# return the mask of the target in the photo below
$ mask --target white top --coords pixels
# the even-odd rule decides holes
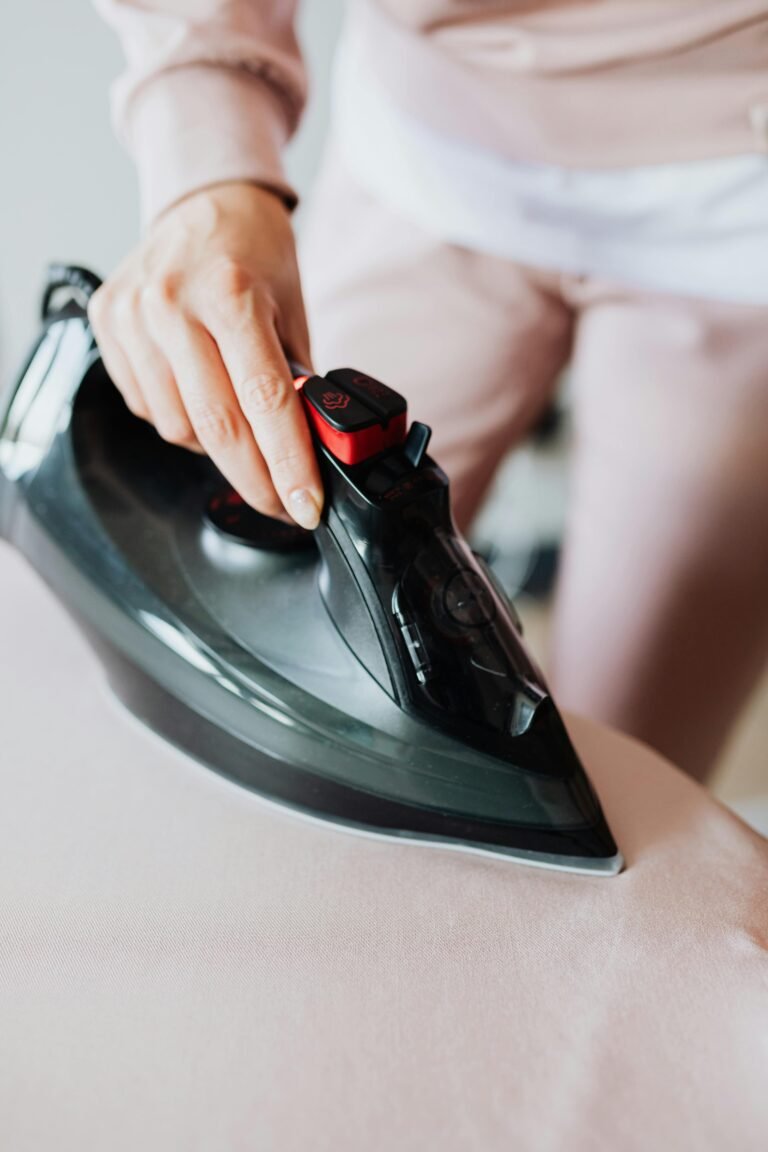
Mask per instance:
[[[388,95],[366,57],[367,46],[357,27],[348,28],[338,53],[334,89],[335,131],[353,177],[390,209],[448,242],[544,269],[604,277],[642,289],[768,305],[768,155],[749,155],[702,161],[616,169],[572,169],[516,162],[441,135],[403,114]]]

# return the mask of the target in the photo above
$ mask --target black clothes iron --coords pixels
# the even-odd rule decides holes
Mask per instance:
[[[323,522],[314,535],[261,516],[243,504],[208,459],[164,443],[150,426],[131,415],[105,373],[84,308],[99,280],[81,268],[54,268],[43,304],[44,331],[0,416],[0,531],[24,553],[81,624],[102,659],[117,695],[147,724],[212,768],[266,797],[308,814],[365,832],[498,854],[535,864],[609,876],[621,870],[622,860],[541,674],[523,648],[517,616],[490,571],[469,548],[452,523],[447,477],[426,453],[430,430],[416,422],[406,431],[406,401],[377,380],[347,369],[298,380],[317,445],[326,494]]]

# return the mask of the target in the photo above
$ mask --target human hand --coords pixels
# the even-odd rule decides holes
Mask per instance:
[[[231,182],[196,192],[166,211],[135,250],[90,300],[89,316],[106,368],[133,413],[152,423],[165,441],[207,453],[247,503],[266,515],[289,515],[304,528],[316,528],[322,505],[322,485],[307,423],[285,357],[306,365],[310,364],[309,341],[289,212],[275,195],[253,184]]]

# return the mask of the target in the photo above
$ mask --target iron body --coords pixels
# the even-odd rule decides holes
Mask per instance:
[[[131,415],[106,375],[87,321],[84,301],[98,281],[82,269],[56,268],[45,298],[43,332],[0,416],[0,530],[30,561],[80,623],[103,661],[114,691],[141,720],[209,766],[273,801],[359,831],[507,856],[519,861],[600,875],[616,874],[623,862],[541,673],[524,648],[515,611],[481,560],[473,554],[452,523],[447,477],[426,453],[428,429],[414,424],[406,439],[351,464],[340,461],[323,440],[323,417],[316,440],[327,497],[323,523],[313,537],[257,515],[240,503],[209,460],[164,443],[149,426]],[[332,372],[322,386],[340,389],[369,377]]]

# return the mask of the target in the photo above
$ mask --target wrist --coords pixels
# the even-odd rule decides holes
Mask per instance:
[[[297,199],[284,176],[281,153],[292,128],[267,85],[233,69],[192,66],[171,70],[144,86],[132,103],[131,128],[128,142],[138,167],[142,197],[143,222],[149,223],[190,195],[221,184],[249,183],[272,189],[291,207]]]

